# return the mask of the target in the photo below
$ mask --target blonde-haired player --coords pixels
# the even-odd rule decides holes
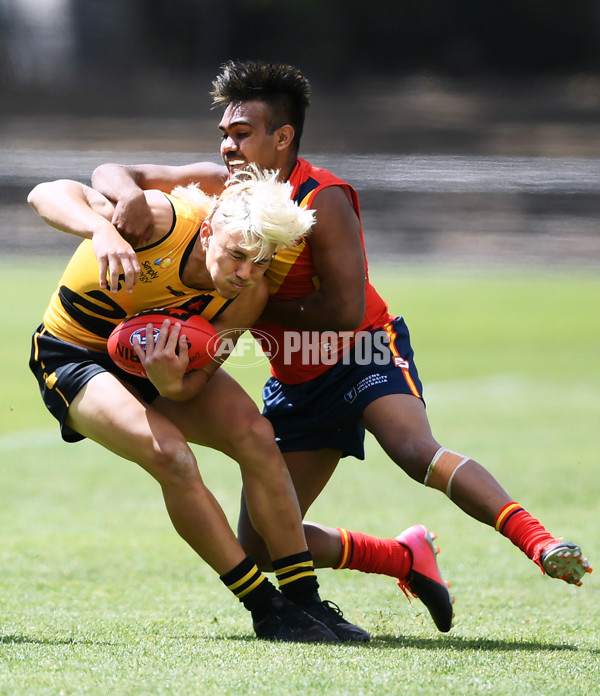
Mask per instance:
[[[307,234],[314,221],[314,211],[298,207],[291,199],[292,189],[290,183],[278,181],[279,171],[261,170],[254,165],[249,165],[246,169],[236,172],[228,181],[224,190],[218,198],[210,196],[200,189],[197,184],[190,184],[186,187],[178,186],[171,192],[173,196],[187,201],[199,212],[205,211],[206,222],[210,222],[217,211],[221,217],[223,230],[232,233],[240,233],[244,250],[255,253],[255,260],[270,259],[273,254],[295,244]]]
[[[75,181],[63,180],[39,184],[29,195],[28,201],[51,226],[84,239],[70,259],[33,338],[30,366],[36,376],[44,402],[60,424],[63,439],[72,443],[88,437],[112,452],[141,466],[158,481],[174,528],[213,569],[252,614],[256,635],[267,639],[305,641],[368,640],[368,634],[344,620],[320,600],[312,559],[304,537],[298,502],[286,467],[275,442],[272,428],[243,389],[213,361],[205,368],[187,373],[187,343],[177,322],[164,321],[155,344],[140,352],[149,380],[124,373],[109,358],[105,345],[112,328],[124,318],[147,309],[178,306],[206,317],[218,331],[241,332],[258,318],[269,296],[264,273],[275,250],[292,244],[309,232],[314,215],[291,202],[287,186],[276,181],[276,174],[255,169],[236,176],[217,200],[194,188],[168,195],[154,190],[144,194],[152,214],[153,231],[145,246],[134,250],[110,223],[115,207],[99,193]],[[238,462],[253,522],[276,560],[288,569],[283,592],[276,590],[242,549],[218,502],[202,481],[190,442],[220,450]],[[312,597],[314,603],[301,609],[295,600]]]

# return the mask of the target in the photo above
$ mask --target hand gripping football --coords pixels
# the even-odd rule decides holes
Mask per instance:
[[[133,347],[133,338],[137,337],[143,349],[147,340],[146,327],[149,322],[153,325],[153,335],[151,340],[155,340],[165,318],[169,318],[172,323],[179,322],[181,326],[181,333],[185,334],[188,340],[189,363],[186,372],[202,368],[210,362],[218,347],[218,341],[217,332],[209,322],[199,315],[190,313],[180,308],[149,310],[135,315],[116,326],[110,334],[107,344],[108,353],[116,364],[122,369],[137,376],[146,377],[145,371]]]

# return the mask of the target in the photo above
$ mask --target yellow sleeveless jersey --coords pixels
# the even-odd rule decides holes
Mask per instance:
[[[170,231],[159,241],[136,251],[142,273],[131,294],[127,293],[124,286],[124,277],[120,277],[118,292],[114,294],[100,288],[98,262],[94,254],[91,240],[84,240],[75,251],[64,272],[45,312],[43,322],[48,332],[61,339],[93,350],[106,351],[106,342],[113,328],[124,319],[144,310],[175,307],[182,307],[191,313],[201,314],[209,321],[217,317],[231,301],[221,297],[215,290],[198,290],[182,284],[181,277],[187,259],[196,241],[203,220],[197,211],[186,201],[167,195],[174,211],[174,222]]]

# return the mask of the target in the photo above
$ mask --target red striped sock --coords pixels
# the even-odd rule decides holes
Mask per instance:
[[[350,532],[342,528],[336,528],[340,534],[342,543],[342,555],[336,569],[346,568],[359,570],[360,572],[383,574],[402,580],[407,578],[412,566],[412,556],[408,548],[394,539],[380,538],[364,534],[360,532]]]
[[[496,516],[495,529],[506,537],[532,560],[542,568],[540,560],[541,554],[545,548],[560,541],[547,532],[542,525],[517,503],[513,501],[503,506]]]

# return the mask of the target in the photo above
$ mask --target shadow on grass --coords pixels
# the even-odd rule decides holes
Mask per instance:
[[[585,652],[593,655],[600,654],[600,648],[581,648],[575,645],[547,643],[535,641],[529,641],[465,638],[458,637],[454,638],[441,636],[436,638],[424,638],[409,636],[400,637],[390,635],[380,634],[372,637],[370,642],[362,643],[344,642],[336,644],[297,643],[298,647],[307,646],[313,648],[317,645],[327,646],[336,649],[350,647],[371,650],[409,649],[432,650],[443,650],[466,651],[471,650],[495,652],[501,651],[508,652],[542,652],[565,651],[577,653]],[[221,641],[234,641],[246,644],[255,643],[262,645],[286,645],[287,643],[272,642],[258,639],[252,635],[228,634],[230,635],[190,636],[190,640],[202,642]]]
[[[0,635],[0,645],[16,645],[20,644],[43,645],[52,645],[56,646],[65,645],[115,645],[109,641],[71,638],[59,639],[36,637],[21,635]]]
[[[371,640],[367,647],[374,649],[405,648],[421,649],[428,650],[433,649],[438,650],[443,648],[462,651],[469,650],[487,651],[494,652],[500,651],[511,652],[524,651],[528,652],[549,651],[562,651],[579,652],[580,648],[574,645],[546,643],[534,641],[503,640],[493,639],[461,638],[440,637],[432,639],[407,636],[403,637],[379,635]],[[600,650],[592,650],[593,653],[600,653]]]
[[[356,644],[351,642],[336,644],[329,647],[357,647],[368,650],[408,649],[433,650],[439,651],[441,649],[463,651],[473,650],[495,652],[499,651],[510,652],[536,652],[543,651],[552,652],[556,651],[585,652],[592,654],[600,654],[600,649],[582,649],[574,645],[546,643],[529,641],[509,641],[486,639],[452,638],[446,637],[431,638],[404,637],[379,635],[367,643]],[[5,645],[31,644],[36,645],[115,645],[109,641],[72,638],[58,639],[45,638],[22,635],[0,635],[0,644]],[[228,641],[244,643],[258,643],[269,646],[269,641],[258,641],[253,635],[231,635],[193,636],[185,636],[193,643],[206,643],[216,641]],[[314,648],[314,643],[299,643],[299,647],[304,645]],[[273,645],[280,645],[274,641]]]

